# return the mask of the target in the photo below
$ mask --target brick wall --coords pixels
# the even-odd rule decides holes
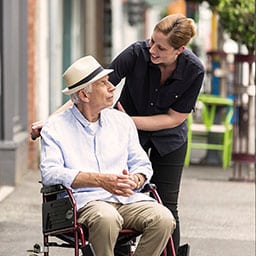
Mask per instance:
[[[36,35],[35,31],[36,25],[36,10],[37,0],[27,0],[28,2],[28,59],[28,114],[28,132],[30,133],[32,123],[37,120],[36,109],[37,104],[36,103],[36,82],[35,76],[36,68],[35,57],[36,39]],[[38,169],[38,146],[39,140],[33,142],[30,138],[27,145],[29,150],[28,155],[28,169]]]

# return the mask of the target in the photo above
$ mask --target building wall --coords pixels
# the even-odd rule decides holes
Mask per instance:
[[[1,3],[1,18],[0,16],[2,26],[0,31],[1,35],[1,81],[1,106],[0,157],[0,185],[14,185],[21,180],[21,176],[27,171],[27,142],[28,138],[27,129],[27,8],[27,4],[26,0],[14,1],[16,0],[2,0]]]
[[[36,82],[35,67],[35,35],[36,29],[35,27],[36,9],[37,0],[28,0],[28,7],[29,5],[28,12],[28,51],[27,49],[28,55],[28,68],[27,72],[28,76],[28,128],[32,125],[30,124],[36,120],[36,109],[34,106],[36,105],[35,92],[36,88],[35,86]],[[28,142],[28,152],[29,156],[28,161],[28,168],[31,169],[36,169],[37,167],[37,143],[34,142],[30,140]]]

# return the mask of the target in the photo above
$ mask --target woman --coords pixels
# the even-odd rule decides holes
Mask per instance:
[[[192,52],[185,48],[189,41],[195,34],[195,26],[193,20],[186,17],[180,14],[174,14],[164,18],[155,26],[150,40],[136,42],[123,51],[119,56],[118,55],[108,67],[115,70],[110,75],[109,80],[115,85],[119,83],[125,76],[125,83],[117,106],[119,110],[124,111],[131,116],[135,123],[139,133],[141,145],[148,152],[153,166],[154,172],[152,182],[156,184],[158,191],[163,202],[172,212],[176,220],[177,224],[173,237],[176,251],[179,245],[180,236],[178,210],[177,208],[180,183],[187,144],[187,129],[185,121],[188,115],[194,107],[198,95],[203,81],[204,73],[204,69],[200,61]]]
[[[180,14],[173,14],[164,18],[155,26],[150,40],[140,41],[136,42],[123,51],[120,55],[115,58],[109,67],[115,70],[109,76],[109,80],[116,86],[122,78],[126,78],[124,86],[117,104],[118,109],[130,115],[134,121],[139,132],[140,142],[144,149],[148,152],[154,171],[152,182],[156,184],[158,191],[163,202],[172,212],[177,222],[175,231],[173,237],[176,250],[177,252],[180,240],[179,219],[177,205],[181,178],[183,166],[187,145],[187,135],[186,118],[193,109],[203,81],[204,73],[204,68],[200,61],[186,46],[195,35],[195,26],[193,20],[186,17]],[[39,127],[35,125],[32,129],[32,138],[39,136]]]

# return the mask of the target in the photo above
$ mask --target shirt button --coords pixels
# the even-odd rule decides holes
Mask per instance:
[[[175,98],[178,98],[178,95],[175,95]]]
[[[151,101],[150,106],[154,106],[154,103],[152,102]]]
[[[155,92],[158,92],[158,89],[156,87]]]

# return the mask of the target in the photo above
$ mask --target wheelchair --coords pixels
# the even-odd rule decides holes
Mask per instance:
[[[43,243],[43,250],[39,252],[46,256],[50,256],[50,247],[74,248],[74,256],[79,256],[80,251],[82,256],[97,256],[94,251],[92,246],[88,240],[88,231],[86,227],[81,224],[77,223],[77,212],[76,203],[71,190],[58,183],[57,185],[48,186],[44,186],[41,188],[42,198],[42,221]],[[133,256],[136,246],[136,241],[141,234],[133,230],[127,229],[121,230],[115,246],[114,253],[115,256]],[[147,184],[142,192],[149,193],[160,203],[162,203],[154,184]],[[168,243],[172,256],[176,256],[172,237],[170,237]],[[167,256],[167,249],[165,249],[162,254],[163,256]],[[64,192],[68,196],[62,197],[62,196]]]

